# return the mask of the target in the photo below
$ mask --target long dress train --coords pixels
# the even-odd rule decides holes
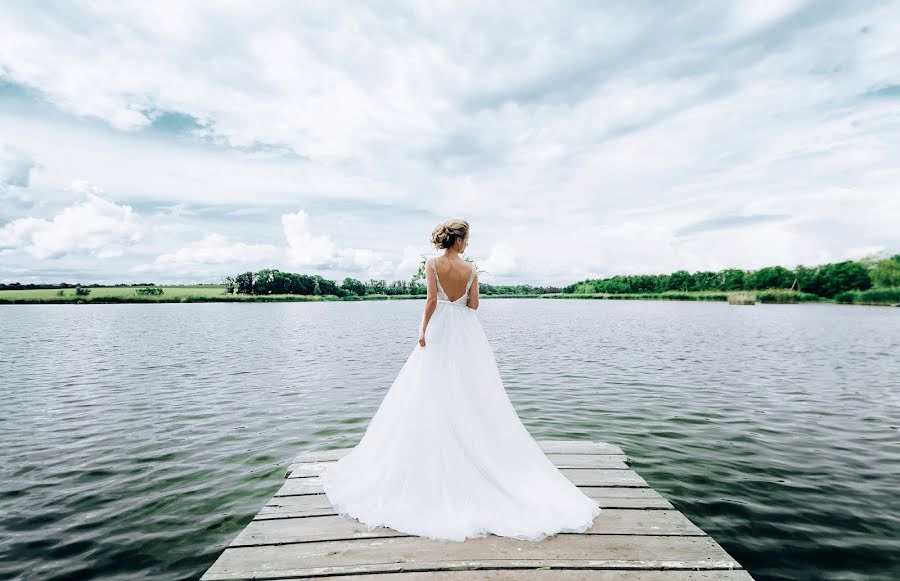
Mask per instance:
[[[426,329],[426,347],[416,344],[368,425],[359,443],[322,474],[324,490],[338,515],[356,518],[371,530],[379,526],[436,540],[459,541],[491,534],[533,541],[561,532],[582,532],[588,529],[602,508],[573,484],[550,461],[521,422],[503,386],[491,347],[475,311],[466,305],[475,272],[474,266],[463,296],[451,302],[437,279],[437,306]],[[435,269],[430,259],[426,267]]]

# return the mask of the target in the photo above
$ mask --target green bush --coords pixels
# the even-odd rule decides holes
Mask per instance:
[[[872,265],[871,276],[872,280],[876,287],[881,288],[893,288],[900,287],[900,253],[893,256],[879,260]]]
[[[762,303],[789,304],[803,302],[818,301],[819,297],[815,294],[796,291],[784,290],[770,290],[763,292],[757,293],[757,300]]]
[[[900,288],[877,288],[855,293],[855,302],[865,304],[887,304],[900,303]]]
[[[854,302],[856,293],[851,291],[844,291],[835,295],[834,300],[838,303],[846,304],[850,304]]]
[[[721,301],[728,301],[728,294],[703,294],[705,295],[700,295],[698,300]]]

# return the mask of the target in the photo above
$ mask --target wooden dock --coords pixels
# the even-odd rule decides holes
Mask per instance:
[[[319,474],[350,449],[300,454],[288,468],[284,485],[224,551],[201,579],[205,581],[238,580],[333,578],[350,581],[395,581],[552,580],[695,581],[703,580],[752,581],[752,577],[721,546],[676,509],[630,468],[630,461],[619,447],[605,443],[582,441],[539,441],[541,448],[565,476],[601,505],[602,511],[585,533],[562,533],[533,543],[494,535],[458,542],[433,540],[379,527],[370,532],[356,519],[337,516],[322,489]]]

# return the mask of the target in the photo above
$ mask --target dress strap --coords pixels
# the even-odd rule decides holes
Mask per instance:
[[[426,264],[430,264],[431,268],[434,273],[437,288],[438,292],[438,297],[447,298],[445,291],[444,291],[438,275],[436,267],[434,263],[435,259],[432,257],[426,261]]]
[[[466,286],[466,290],[465,294],[468,295],[469,290],[473,282],[477,272],[477,267],[475,263],[473,261],[472,266],[472,272],[469,278]]]
[[[438,284],[438,286],[440,286],[440,282],[438,276],[436,267],[434,263],[434,257],[427,259],[427,263],[431,268],[434,273],[436,281]]]

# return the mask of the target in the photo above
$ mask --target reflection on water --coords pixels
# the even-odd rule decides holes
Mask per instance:
[[[416,340],[423,303],[416,301],[346,303],[58,305],[0,307],[0,396],[0,576],[27,579],[192,579],[199,576],[282,483],[285,465],[298,452],[355,445]],[[632,458],[635,469],[759,579],[895,579],[900,567],[897,475],[900,470],[900,309],[828,305],[732,305],[654,301],[567,301],[483,300],[479,314],[493,347],[511,400],[531,433],[538,439],[586,438],[619,444]]]

